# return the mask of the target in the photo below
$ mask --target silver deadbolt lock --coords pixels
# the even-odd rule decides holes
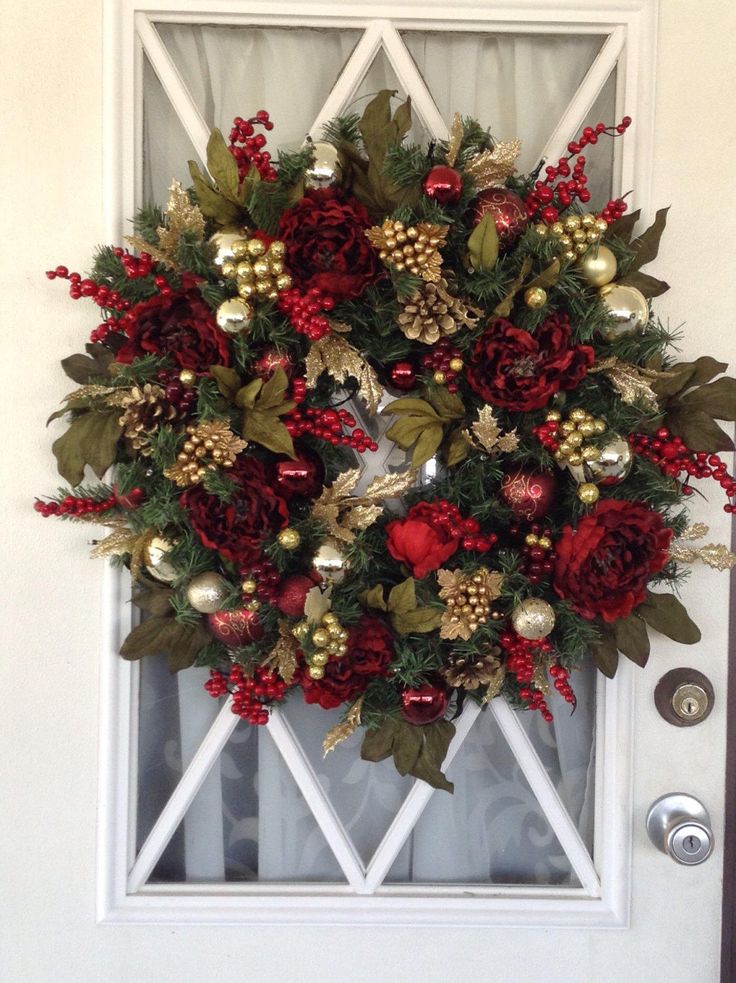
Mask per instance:
[[[647,815],[646,826],[649,837],[654,845],[678,863],[685,865],[694,865],[704,862],[710,855],[713,849],[713,837],[709,814],[703,805],[695,798],[684,793],[671,793],[661,797],[653,803]]]

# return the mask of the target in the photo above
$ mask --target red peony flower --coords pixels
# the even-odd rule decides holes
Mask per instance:
[[[406,518],[393,521],[386,526],[387,548],[393,558],[411,567],[413,576],[420,580],[432,571],[436,570],[457,551],[461,540],[461,533],[452,532],[445,523],[440,522],[441,507],[439,503],[421,502],[409,508]]]
[[[672,531],[665,527],[661,514],[642,504],[616,500],[600,500],[592,511],[578,522],[577,527],[565,526],[556,545],[556,562],[553,580],[554,589],[560,597],[567,599],[581,616],[589,620],[599,616],[608,623],[627,616],[645,600],[647,581],[662,569],[668,560]]]
[[[132,307],[125,318],[128,340],[117,353],[116,360],[125,364],[148,354],[172,356],[181,367],[202,372],[212,364],[229,365],[229,351],[227,336],[218,328],[212,311],[196,289],[170,293],[169,297],[159,294]]]
[[[466,375],[469,384],[486,402],[513,411],[526,412],[544,407],[559,390],[572,390],[586,377],[588,367],[594,362],[594,350],[591,346],[571,344],[571,329],[567,315],[553,314],[544,321],[534,333],[515,327],[510,321],[500,318],[492,321],[475,344]]]
[[[302,686],[305,701],[310,704],[317,703],[325,709],[330,709],[354,698],[365,690],[371,678],[388,676],[388,668],[394,657],[393,636],[390,630],[376,618],[364,614],[349,633],[347,654],[340,659],[331,658],[325,667],[325,676],[317,681],[310,677],[306,668],[302,668],[297,682]]]
[[[287,525],[289,516],[286,503],[274,490],[261,461],[252,456],[241,456],[228,474],[239,486],[227,503],[209,492],[200,484],[187,490],[181,497],[181,504],[186,511],[191,524],[204,546],[217,551],[222,556],[241,565],[248,565],[257,561],[261,553],[261,542],[273,532]]]
[[[302,290],[316,288],[337,299],[357,298],[369,283],[375,280],[381,271],[377,256],[365,236],[365,230],[372,225],[368,212],[356,199],[346,199],[338,192],[332,189],[309,190],[297,205],[285,211],[280,220],[279,237],[287,246],[286,264],[296,287]]]

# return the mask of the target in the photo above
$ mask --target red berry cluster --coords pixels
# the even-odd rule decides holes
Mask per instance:
[[[629,207],[623,197],[609,200],[602,210],[598,213],[598,217],[604,219],[609,225],[621,218],[627,209]]]
[[[546,449],[553,454],[559,449],[560,443],[558,437],[560,426],[560,421],[554,420],[548,420],[539,425],[532,428],[532,432]]]
[[[688,476],[685,481],[691,477],[700,479],[713,478],[719,483],[729,499],[736,498],[736,478],[728,472],[727,466],[717,453],[694,452],[687,447],[680,437],[671,435],[667,428],[661,427],[654,437],[642,434],[631,434],[629,440],[632,450],[648,459],[660,468],[664,474],[677,478],[684,474]],[[736,504],[729,503],[724,506],[724,511],[730,514],[736,513]],[[686,483],[682,487],[683,494],[689,495],[693,494],[694,489]]]
[[[499,539],[494,533],[480,534],[480,525],[474,517],[464,518],[457,506],[443,499],[439,499],[430,503],[434,513],[429,520],[431,525],[436,528],[444,531],[461,542],[462,548],[468,551],[486,552],[492,548]]]
[[[307,388],[306,385],[306,381],[304,377],[296,377],[291,382],[290,394],[293,401],[299,404],[303,402],[306,397]]]
[[[532,583],[537,585],[542,579],[553,571],[555,553],[551,537],[551,531],[549,527],[542,527],[535,522],[526,530],[522,530],[516,525],[512,525],[509,529],[509,534],[513,536],[523,535],[524,540],[519,571]]]
[[[528,640],[511,631],[503,631],[499,637],[499,643],[506,654],[506,670],[515,676],[519,687],[519,698],[529,705],[526,708],[539,711],[546,722],[550,722],[554,719],[545,700],[543,693],[532,684],[535,658],[548,657],[553,650],[551,643],[547,639],[535,640]]]
[[[554,680],[554,687],[565,700],[575,708],[577,701],[573,690],[569,683],[569,672],[565,667],[556,662],[549,667],[549,674]]]
[[[586,127],[578,139],[567,144],[568,156],[561,157],[556,166],[550,165],[545,168],[545,179],[536,181],[533,191],[528,195],[525,201],[530,219],[539,213],[539,218],[548,225],[558,221],[560,211],[566,209],[576,199],[586,204],[592,196],[586,186],[588,180],[585,172],[586,160],[585,156],[578,156],[586,146],[596,144],[600,136],[605,135],[614,136],[623,134],[631,123],[631,118],[626,115],[617,126],[607,126],[602,122],[597,123],[595,127]],[[576,160],[571,170],[570,162],[576,155]]]
[[[238,164],[238,175],[241,183],[252,166],[254,166],[264,181],[276,181],[277,173],[272,164],[270,152],[263,150],[268,140],[263,133],[255,133],[255,126],[262,126],[264,130],[269,131],[273,129],[273,124],[270,120],[268,111],[260,110],[254,116],[246,120],[241,117],[235,117],[229,137],[229,149]]]
[[[185,385],[179,378],[179,373],[174,371],[162,370],[157,373],[157,379],[164,387],[165,399],[173,405],[180,414],[186,414],[193,408],[197,401],[198,393],[195,387]]]
[[[126,300],[116,291],[112,290],[105,284],[99,284],[89,278],[84,278],[77,272],[70,273],[66,266],[58,266],[53,270],[46,271],[47,278],[51,280],[58,278],[68,280],[70,284],[69,294],[72,299],[91,298],[100,307],[108,310],[125,311],[130,307],[130,302]]]
[[[275,566],[265,559],[246,568],[241,568],[239,572],[242,580],[254,580],[256,588],[254,593],[244,591],[243,595],[246,600],[251,599],[254,595],[266,603],[275,604],[281,577]]]
[[[303,411],[293,410],[284,419],[285,426],[293,439],[306,434],[327,441],[335,446],[340,445],[349,446],[361,454],[368,450],[375,452],[378,448],[377,443],[360,428],[356,427],[356,419],[344,409],[321,408],[309,407]],[[354,428],[351,433],[345,433],[343,427]]]
[[[311,288],[305,293],[301,293],[296,287],[282,292],[279,296],[278,308],[281,313],[287,316],[294,330],[304,335],[311,341],[315,342],[330,332],[330,325],[328,320],[321,312],[329,312],[335,307],[335,299],[316,288]]]
[[[116,495],[111,493],[106,499],[98,500],[91,497],[83,497],[67,496],[59,502],[54,501],[44,502],[37,500],[34,504],[34,509],[44,517],[63,515],[69,515],[75,518],[83,517],[88,515],[99,514],[115,507],[118,503]],[[144,493],[139,489],[142,498]]]
[[[218,670],[210,670],[210,678],[204,685],[208,693],[215,698],[231,693],[233,697],[232,712],[254,725],[266,725],[269,717],[268,703],[282,700],[288,687],[284,680],[274,673],[261,667],[256,668],[253,676],[247,676],[241,665],[235,664],[231,667],[228,678]]]
[[[448,392],[457,392],[459,387],[456,380],[463,370],[450,366],[456,360],[462,361],[462,352],[447,339],[443,338],[433,346],[430,351],[421,358],[422,367],[434,373],[442,373],[444,380],[442,384],[446,384]]]

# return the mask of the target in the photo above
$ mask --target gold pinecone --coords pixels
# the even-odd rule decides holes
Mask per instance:
[[[502,664],[500,658],[500,647],[492,646],[483,653],[478,653],[475,658],[468,658],[463,655],[454,655],[450,657],[450,663],[440,671],[451,687],[461,687],[467,690],[474,690],[482,686],[488,686],[497,679],[502,670]]]
[[[449,293],[447,281],[442,277],[437,283],[427,282],[403,303],[403,308],[397,319],[401,331],[411,340],[417,340],[428,345],[434,344],[442,337],[453,335],[463,326],[473,327],[476,322],[476,314],[460,300]]]
[[[133,386],[128,394],[121,401],[124,412],[120,419],[124,436],[130,440],[134,449],[146,457],[151,454],[151,438],[161,424],[169,422],[177,417],[177,409],[166,399],[164,389],[158,385],[147,383],[142,386]]]

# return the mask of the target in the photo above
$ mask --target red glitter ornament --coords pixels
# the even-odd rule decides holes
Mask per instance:
[[[486,214],[492,215],[499,240],[499,245],[502,250],[511,248],[522,235],[528,224],[528,213],[524,201],[514,192],[504,188],[493,187],[484,190],[479,193],[473,204],[473,212],[474,222],[476,226]]]
[[[430,198],[442,205],[457,203],[462,193],[463,183],[460,173],[455,169],[447,165],[437,165],[430,170],[423,181],[423,192]]]
[[[549,473],[537,473],[521,468],[504,476],[501,483],[501,495],[516,516],[530,521],[546,515],[555,496],[556,485],[554,476]]]
[[[411,362],[405,361],[401,361],[395,363],[390,370],[391,385],[395,388],[404,391],[408,391],[412,389],[416,386],[416,371]]]
[[[219,611],[207,615],[208,627],[218,640],[230,648],[236,648],[258,640],[263,636],[264,629],[255,611],[251,611],[247,607],[234,610]]]
[[[447,709],[449,697],[447,688],[443,685],[428,682],[419,687],[406,689],[401,695],[402,699],[401,716],[409,723],[415,725],[425,725],[433,722],[443,717]]]
[[[281,612],[289,617],[296,618],[303,616],[307,594],[315,585],[310,577],[296,573],[286,578],[279,587],[276,599],[276,605]]]

